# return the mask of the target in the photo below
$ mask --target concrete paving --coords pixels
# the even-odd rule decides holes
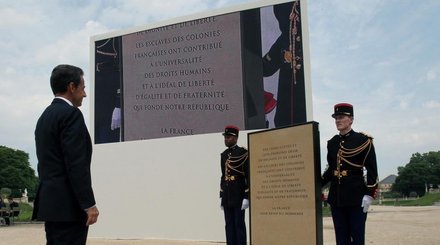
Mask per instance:
[[[433,245],[440,244],[440,206],[414,207],[398,207],[372,206],[368,216],[366,232],[366,244],[391,245]],[[43,224],[24,224],[18,223],[8,227],[4,226],[0,226],[0,244],[17,245],[29,244],[36,245],[45,245],[45,239],[44,228]],[[226,244],[221,242],[203,241],[187,241],[165,240],[148,239],[142,240],[113,240],[89,237],[87,245],[215,245]],[[323,239],[325,245],[335,244],[333,225],[330,216],[323,219]],[[270,245],[278,245],[276,244],[267,244]]]

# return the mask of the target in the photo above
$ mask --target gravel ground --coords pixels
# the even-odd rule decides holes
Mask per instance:
[[[372,206],[368,216],[366,232],[366,244],[395,245],[403,244],[408,245],[435,245],[440,244],[440,206],[416,207],[396,207]],[[18,223],[8,227],[4,226],[0,226],[0,236],[1,244],[16,245],[30,244],[37,245],[45,245],[44,228],[43,224],[27,224]],[[117,240],[101,239],[89,237],[87,245],[182,245],[211,245],[226,244],[219,242],[181,241],[171,240],[155,240],[151,239],[139,240]],[[335,244],[334,232],[331,218],[327,217],[323,219],[323,233],[325,245]]]

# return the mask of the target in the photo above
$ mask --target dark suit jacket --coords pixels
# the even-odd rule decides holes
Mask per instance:
[[[34,204],[33,219],[56,222],[75,221],[86,221],[86,214],[84,209],[89,208],[95,205],[94,193],[92,189],[90,168],[92,151],[92,146],[90,136],[86,127],[82,113],[78,108],[71,106],[61,99],[55,98],[40,117],[37,123],[35,131],[36,151],[38,159],[38,164],[39,184]]]

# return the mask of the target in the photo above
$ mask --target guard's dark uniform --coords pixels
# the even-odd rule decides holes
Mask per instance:
[[[248,175],[249,171],[248,156],[248,151],[244,148],[236,145],[232,147],[225,150],[221,155],[221,167],[222,171],[221,182],[220,196],[222,199],[222,206],[231,208],[235,207],[240,209],[242,204],[243,199],[249,199]]]
[[[363,196],[368,195],[374,198],[377,185],[377,177],[378,179],[376,157],[372,137],[365,134],[356,132],[352,130],[345,135],[336,135],[328,141],[327,147],[328,151],[327,157],[328,167],[323,176],[323,185],[331,182],[328,198],[328,203],[333,206],[338,207],[357,207],[361,205]],[[364,167],[367,171],[366,182],[364,176]]]
[[[120,129],[111,130],[112,113],[115,108],[121,108],[121,79],[122,73],[121,69],[122,57],[121,53],[122,39],[116,37],[95,42],[96,47],[95,54],[95,85],[96,89],[95,98],[95,143],[97,144],[115,142],[120,142]]]
[[[364,195],[375,197],[378,180],[377,165],[375,151],[373,143],[373,138],[363,133],[359,133],[352,130],[344,135],[336,135],[328,141],[327,148],[328,152],[327,156],[328,166],[322,177],[322,184],[323,186],[330,182],[330,188],[328,198],[328,202],[331,206],[333,222],[334,222],[337,244],[364,244],[365,228],[365,223],[367,215],[361,206]],[[347,108],[351,111],[347,114],[353,116],[352,108]],[[366,170],[366,176],[364,176],[364,170]],[[335,110],[339,109],[335,105]],[[346,106],[347,104],[341,105]]]
[[[303,53],[302,44],[301,15],[300,1],[296,1],[282,4],[274,5],[274,14],[278,22],[281,33],[268,52],[263,56],[263,77],[270,77],[279,70],[276,114],[274,120],[276,127],[286,126],[306,121],[306,108]]]
[[[249,199],[249,193],[248,178],[249,174],[248,153],[247,149],[235,145],[225,150],[221,155],[221,166],[222,174],[220,184],[220,191],[221,205],[223,206],[225,217],[226,240],[228,245],[246,245],[245,210],[241,210],[243,199]]]

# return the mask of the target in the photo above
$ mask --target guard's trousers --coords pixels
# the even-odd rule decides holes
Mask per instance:
[[[367,213],[364,213],[362,207],[333,207],[332,205],[331,209],[333,222],[335,231],[336,241],[336,245],[365,245],[365,224],[367,217]]]
[[[245,210],[241,210],[241,208],[228,208],[224,207],[225,224],[226,236],[227,245],[246,245],[246,235],[245,214]]]

